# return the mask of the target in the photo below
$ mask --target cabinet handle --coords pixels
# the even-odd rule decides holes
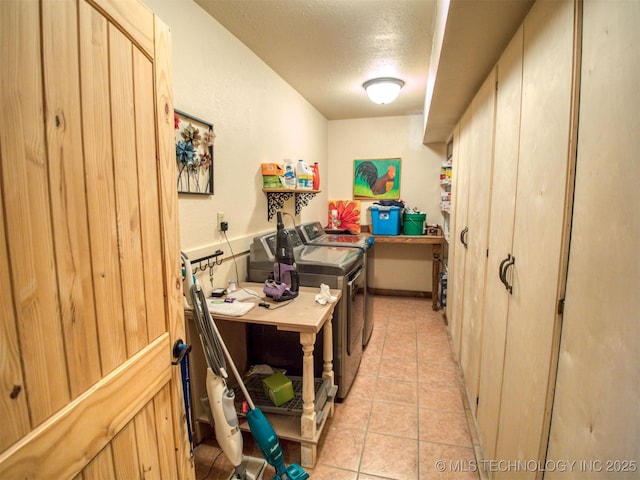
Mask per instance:
[[[511,254],[509,254],[506,258],[502,260],[499,266],[499,273],[498,271],[500,281],[505,285],[505,288],[508,288],[507,282],[505,277],[505,273],[504,266],[511,258]]]
[[[503,275],[506,288],[509,293],[512,294],[513,290],[513,285],[508,283],[507,277],[507,273],[510,267],[514,265],[515,263],[515,258],[513,255],[510,260],[504,265],[504,275]]]
[[[468,248],[468,244],[466,240],[466,236],[468,232],[468,227],[466,227],[461,231],[460,236],[460,240],[464,247],[467,248]]]

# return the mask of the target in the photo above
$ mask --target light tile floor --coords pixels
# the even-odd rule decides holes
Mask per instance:
[[[431,300],[406,297],[374,296],[374,331],[364,353],[358,375],[346,399],[335,406],[335,414],[327,423],[319,448],[317,466],[305,469],[314,480],[378,480],[479,479],[478,473],[472,472],[478,446],[458,367],[454,359],[449,338],[442,314],[431,309]],[[195,450],[197,479],[227,479],[232,469],[222,454],[213,464],[218,451],[214,441],[200,444]],[[300,450],[297,444],[281,441],[287,462],[300,462]],[[250,438],[245,437],[245,452],[260,457]],[[264,478],[273,478],[273,470],[269,467]]]

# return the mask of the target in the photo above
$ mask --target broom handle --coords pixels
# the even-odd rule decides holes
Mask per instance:
[[[252,400],[229,352],[220,333],[205,304],[203,309],[206,318],[210,323],[218,339],[223,352],[229,363],[232,371],[248,403],[251,410],[255,410],[255,405]],[[180,253],[185,266],[185,274],[188,291],[194,284],[192,274],[190,261],[187,255],[183,252]]]
[[[255,404],[254,404],[244,383],[229,352],[223,339],[218,330],[214,320],[208,315],[214,330],[220,342],[220,345],[228,361],[232,371],[248,403],[251,410],[255,410]]]

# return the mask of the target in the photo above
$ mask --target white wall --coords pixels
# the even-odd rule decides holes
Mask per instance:
[[[441,163],[445,156],[445,144],[426,146],[422,143],[423,127],[422,115],[413,115],[362,119],[329,121],[329,146],[328,151],[330,167],[328,181],[329,199],[351,199],[353,182],[353,162],[357,159],[401,158],[400,196],[407,206],[416,207],[427,213],[428,224],[442,224],[442,216],[439,205],[440,197],[439,175]],[[362,201],[363,216],[361,220],[364,225],[370,223],[365,213],[373,201]]]
[[[440,209],[440,191],[439,180],[440,168],[446,154],[446,144],[425,146],[422,142],[423,134],[423,115],[414,115],[363,119],[329,121],[329,164],[328,191],[330,199],[352,199],[353,162],[357,159],[401,158],[401,175],[400,194],[407,207],[416,207],[427,214],[427,223],[442,225],[443,218]],[[431,291],[431,247],[420,245],[377,245],[374,287],[381,289],[419,291]],[[362,201],[361,224],[371,224],[366,210],[374,202]]]
[[[212,253],[218,248],[224,251],[225,263],[215,269],[215,286],[225,286],[229,278],[235,278],[233,262],[229,260],[230,250],[223,235],[217,231],[217,212],[224,212],[229,225],[228,236],[238,260],[239,277],[242,281],[246,275],[246,256],[237,254],[247,251],[250,239],[262,232],[275,229],[275,220],[267,222],[266,197],[262,191],[260,164],[264,162],[281,162],[284,158],[303,159],[310,163],[319,162],[322,179],[328,177],[327,146],[327,120],[257,56],[195,3],[185,0],[145,0],[146,5],[171,28],[173,54],[174,108],[213,123],[216,136],[214,151],[214,195],[208,197],[179,195],[180,232],[182,248],[194,258]],[[296,222],[315,220],[326,216],[327,192],[321,192],[305,207]],[[285,205],[285,212],[294,213],[294,202],[292,198]],[[206,291],[210,286],[208,272],[201,280]]]
[[[397,157],[402,159],[401,196],[408,206],[416,206],[426,212],[428,222],[442,224],[439,203],[440,188],[438,182],[440,164],[445,154],[445,146],[427,147],[422,144],[423,130],[422,115],[334,121],[329,122],[278,75],[243,44],[191,0],[145,0],[146,5],[172,28],[174,107],[213,123],[216,136],[214,151],[214,195],[210,197],[179,195],[180,232],[182,248],[194,258],[209,254],[219,248],[224,251],[224,263],[214,268],[214,286],[226,286],[229,279],[236,278],[235,265],[225,238],[217,229],[217,212],[223,212],[229,224],[228,236],[237,261],[239,280],[246,278],[246,254],[252,237],[275,228],[275,221],[267,222],[266,197],[262,191],[260,164],[264,162],[280,162],[286,158],[318,162],[321,170],[321,193],[311,200],[296,219],[297,223],[316,220],[326,221],[328,199],[352,199],[353,159]],[[429,247],[421,247],[418,256],[423,258],[413,265],[416,255],[379,261],[409,271],[399,289],[430,290],[430,275],[423,275],[423,267],[430,270]],[[211,286],[207,271],[198,276],[207,294]],[[285,205],[285,211],[294,215],[294,202],[292,198]],[[362,223],[370,223],[363,213]],[[371,203],[363,202],[364,212]]]

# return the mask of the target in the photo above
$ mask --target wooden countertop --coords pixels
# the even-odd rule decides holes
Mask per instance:
[[[263,283],[241,283],[240,288],[246,288],[258,294],[261,298],[243,300],[255,302],[256,306],[243,316],[238,317],[222,315],[210,311],[212,318],[236,322],[260,324],[275,326],[278,330],[305,333],[318,333],[332,313],[334,308],[342,293],[340,290],[330,289],[332,295],[337,297],[336,303],[321,305],[315,301],[315,297],[320,291],[320,287],[300,287],[298,296],[290,302],[275,302],[271,299],[264,296]],[[269,309],[256,305],[262,301],[270,305]]]
[[[443,236],[414,235],[372,235],[374,238],[374,243],[387,244],[443,244],[445,240]]]

